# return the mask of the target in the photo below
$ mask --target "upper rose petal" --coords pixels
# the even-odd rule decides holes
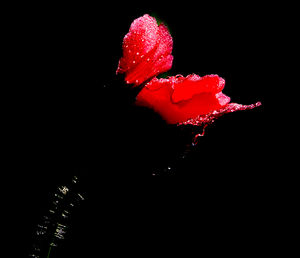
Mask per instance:
[[[201,77],[195,74],[191,75],[189,75],[185,78],[183,77],[174,84],[174,91],[172,95],[172,100],[175,104],[181,101],[187,100],[193,97],[194,95],[202,93],[218,93],[222,91],[225,85],[225,80],[217,75],[208,75]]]
[[[156,20],[147,14],[135,20],[131,25],[128,34],[124,37],[123,44],[123,57],[120,59],[117,73],[125,73],[125,80],[127,84],[132,84],[136,86],[142,83],[152,77],[169,70],[172,66],[173,56],[171,55],[173,44],[172,38],[166,26],[162,24],[158,26]]]
[[[218,109],[226,105],[230,102],[230,98],[216,89],[220,89],[224,87],[224,80],[220,79],[216,80],[217,76],[207,76],[204,80],[213,78],[216,85],[210,85],[210,90],[207,89],[205,85],[200,83],[198,86],[203,89],[197,91],[194,89],[195,85],[191,85],[192,78],[197,79],[197,82],[200,77],[194,77],[197,75],[191,75],[187,77],[177,76],[161,79],[154,78],[141,90],[136,99],[136,104],[148,107],[157,112],[167,123],[174,124],[186,121],[193,118],[210,112]],[[177,86],[180,91],[182,96],[182,98],[175,99],[179,101],[174,101],[173,99]],[[189,91],[186,95],[184,92],[185,85]]]
[[[145,55],[151,51],[156,46],[158,39],[158,27],[155,19],[149,15],[145,15],[133,21],[130,27],[129,31],[125,36],[123,40],[123,46],[122,44],[123,52],[123,56],[120,61],[119,66],[117,72],[125,72],[134,67],[140,61],[140,57]]]

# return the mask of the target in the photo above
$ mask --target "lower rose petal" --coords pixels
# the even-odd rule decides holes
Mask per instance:
[[[174,103],[172,97],[174,94],[174,85],[182,80],[186,80],[181,76],[173,76],[165,79],[160,79],[154,78],[149,82],[145,86],[136,97],[136,105],[147,107],[154,110],[157,113],[169,124],[181,124],[202,125],[211,123],[217,118],[224,114],[240,110],[251,109],[261,104],[259,102],[252,105],[243,105],[234,103],[230,103],[230,98],[221,92],[216,93],[212,92],[204,92],[193,95],[189,98]],[[216,78],[219,82],[219,77],[214,76],[207,79]]]
[[[215,110],[206,114],[202,115],[198,115],[197,117],[190,119],[184,122],[178,123],[178,125],[188,125],[201,126],[205,126],[212,123],[218,118],[224,115],[224,114],[233,112],[237,111],[248,110],[261,106],[261,102],[257,102],[257,103],[249,105],[245,105],[234,103],[230,103],[223,107],[217,110]]]
[[[224,101],[225,97],[229,102],[229,98],[222,93],[222,98],[218,94],[204,93],[193,96],[192,98],[186,101],[182,101],[179,103],[173,103],[171,100],[172,88],[168,84],[163,87],[161,87],[157,90],[152,90],[145,87],[138,95],[136,100],[136,104],[140,106],[145,106],[152,109],[160,115],[167,123],[171,124],[175,124],[183,122],[195,117],[206,114],[214,110],[220,109],[223,105],[229,103]],[[221,103],[220,99],[222,99]]]
[[[190,99],[186,101],[181,102],[177,104],[174,104],[174,106],[177,106],[179,112],[184,114],[184,119],[176,122],[177,123],[185,121],[191,118],[197,117],[199,115],[203,115],[208,113],[214,110],[221,108],[222,106],[219,101],[215,94],[207,93],[201,93],[203,94],[198,94],[194,96]]]
[[[177,123],[177,121],[186,121],[186,116],[180,112],[176,106],[170,101],[170,97],[173,91],[171,85],[168,81],[164,82],[155,78],[153,85],[150,81],[150,87],[145,86],[136,97],[136,105],[140,106],[144,106],[148,108],[152,109],[157,113],[164,119],[165,119],[167,123]]]

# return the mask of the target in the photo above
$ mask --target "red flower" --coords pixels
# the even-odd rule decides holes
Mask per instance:
[[[184,77],[180,75],[169,77],[165,79],[157,79],[155,76],[170,69],[172,65],[173,56],[171,55],[172,49],[172,39],[166,27],[162,24],[158,26],[155,19],[148,15],[144,15],[133,22],[128,33],[125,37],[123,43],[123,56],[120,60],[117,73],[125,73],[125,80],[127,84],[132,84],[138,86],[147,80],[151,79],[142,89],[136,98],[136,104],[148,107],[157,112],[167,123],[174,124],[182,124],[205,125],[214,121],[214,119],[226,113],[241,110],[250,109],[260,105],[259,102],[253,105],[242,105],[234,103],[230,103],[230,98],[221,92],[225,85],[225,80],[217,75],[209,75],[201,77],[194,74]]]

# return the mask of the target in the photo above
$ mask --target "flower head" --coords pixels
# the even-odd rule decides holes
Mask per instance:
[[[120,59],[117,73],[124,73],[126,83],[135,86],[145,83],[136,98],[136,105],[145,106],[152,109],[159,114],[168,124],[183,124],[204,125],[212,122],[218,117],[224,114],[240,110],[250,109],[260,105],[260,101],[252,105],[242,105],[234,103],[230,103],[230,98],[221,92],[225,86],[225,80],[217,75],[208,75],[201,77],[195,74],[192,74],[185,77],[181,75],[173,76],[163,79],[159,79],[155,76],[168,70],[172,67],[173,56],[171,55],[173,44],[172,38],[166,26],[157,24],[156,20],[147,14],[133,21],[128,33],[123,40],[123,57]]]

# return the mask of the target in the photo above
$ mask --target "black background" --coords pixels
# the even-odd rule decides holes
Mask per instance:
[[[18,222],[22,226],[18,236],[22,249],[30,253],[37,224],[48,209],[52,193],[74,175],[78,175],[82,183],[82,190],[87,200],[74,216],[66,240],[62,242],[56,257],[98,257],[107,252],[127,254],[139,253],[141,257],[162,246],[165,252],[179,248],[201,251],[202,246],[211,246],[212,252],[225,248],[229,252],[237,252],[236,246],[241,246],[244,252],[255,252],[256,248],[266,245],[266,235],[271,233],[272,219],[268,211],[274,196],[272,183],[276,174],[268,169],[267,149],[268,145],[266,112],[268,106],[265,94],[271,86],[266,70],[270,61],[271,51],[268,47],[273,33],[272,17],[267,15],[270,11],[252,2],[241,5],[234,5],[215,3],[184,3],[162,4],[153,2],[144,8],[140,4],[84,5],[78,4],[47,6],[18,7],[21,14],[17,20],[10,20],[14,27],[12,45],[15,55],[11,61],[19,68],[12,78],[10,100],[7,110],[12,113],[10,127],[10,144],[8,148],[10,184],[17,184],[18,194],[12,205],[17,208]],[[190,135],[167,126],[153,112],[130,105],[134,93],[114,74],[122,54],[121,43],[132,21],[145,13],[156,16],[169,27],[174,43],[173,52],[174,60],[170,75],[195,73],[200,75],[217,74],[226,80],[224,93],[231,97],[232,102],[251,104],[261,100],[263,106],[250,111],[243,111],[226,115],[207,128],[206,133],[196,148],[186,159],[170,171],[154,177],[152,173],[162,166],[166,166],[186,144],[191,142]],[[232,242],[226,247],[213,245],[218,240]]]

